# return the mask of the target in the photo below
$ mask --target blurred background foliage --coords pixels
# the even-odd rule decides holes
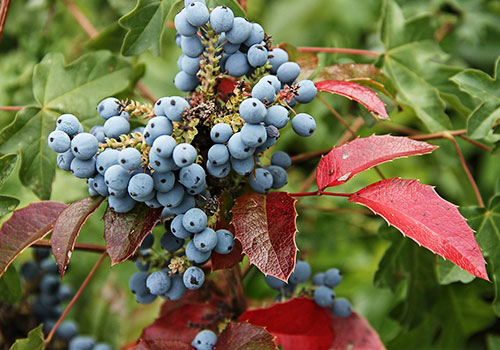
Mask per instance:
[[[298,203],[298,228],[297,241],[300,257],[310,262],[315,272],[338,266],[344,273],[344,281],[337,290],[337,295],[349,298],[357,311],[368,319],[389,349],[500,349],[500,322],[491,305],[495,295],[493,283],[475,279],[422,248],[393,229],[389,229],[384,221],[338,198],[303,198]],[[118,25],[118,19],[135,8],[135,0],[76,0],[72,1],[98,30],[99,35],[90,40],[68,10],[68,2],[56,0],[12,1],[0,47],[0,106],[24,106],[33,104],[32,75],[34,67],[49,52],[60,52],[68,63],[94,50],[109,50],[119,55],[126,30]],[[445,74],[446,67],[475,68],[493,75],[495,59],[500,55],[500,2],[492,0],[398,0],[405,18],[428,18],[418,32],[431,32],[445,64],[437,71],[430,65],[426,80],[441,90],[455,95],[463,106],[453,106],[449,99],[445,110],[455,130],[465,128],[467,113],[478,104],[454,86],[440,85],[439,74]],[[260,22],[276,43],[287,42],[296,46],[342,47],[385,51],[379,35],[382,0],[248,0],[248,19]],[[119,346],[137,338],[144,326],[152,322],[158,312],[160,301],[148,306],[137,306],[127,288],[128,279],[135,269],[132,261],[110,268],[102,267],[70,314],[78,323],[82,334],[93,334],[99,339]],[[431,155],[399,160],[379,167],[386,177],[418,178],[422,183],[434,185],[441,196],[462,207],[476,205],[474,194],[452,145],[448,140],[432,140],[440,148]],[[126,59],[136,67],[145,67],[141,81],[156,97],[179,94],[172,82],[177,71],[176,61],[181,52],[175,44],[173,28],[165,28],[161,43],[161,53],[158,57],[148,51]],[[293,155],[332,147],[346,130],[332,117],[319,100],[298,109],[315,115],[318,125],[317,132],[310,138],[300,139],[285,129],[277,148]],[[428,131],[411,109],[404,108],[401,112],[388,100],[393,122],[374,123],[364,110],[339,96],[324,96],[351,125],[359,115],[367,121],[358,133],[363,136],[389,132],[391,125],[407,126],[424,133]],[[494,195],[500,172],[499,158],[457,138],[485,201]],[[58,169],[50,199],[69,203],[87,196],[86,183]],[[276,295],[265,283],[262,274],[254,268],[245,280],[245,287],[253,305],[270,304]],[[65,280],[77,289],[98,257],[93,253],[75,252]],[[18,176],[19,160],[14,172],[0,190],[0,194],[20,199],[19,209],[39,199],[21,184]],[[318,158],[293,165],[289,172],[289,183],[284,190],[298,192],[317,164]],[[78,241],[103,244],[103,206],[84,226]],[[321,66],[346,63],[375,63],[374,57],[333,54],[319,54]],[[369,170],[342,186],[339,191],[355,191],[380,179],[375,171]],[[15,112],[0,111],[0,129],[10,124],[16,116]],[[143,100],[136,91],[126,86],[119,95]],[[16,262],[15,267],[31,257],[28,249]],[[154,232],[159,236],[162,230],[158,227]]]

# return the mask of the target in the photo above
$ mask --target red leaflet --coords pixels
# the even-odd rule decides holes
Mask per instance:
[[[255,325],[265,327],[268,332],[277,337],[275,342],[281,346],[283,350],[328,350],[333,340],[334,334],[327,309],[319,307],[312,300],[305,298],[296,298],[284,303],[277,303],[268,308],[257,309],[245,312],[239,319],[241,321],[247,321]]]
[[[390,120],[384,105],[383,101],[379,98],[375,92],[363,86],[353,82],[337,80],[328,80],[315,83],[318,90],[319,91],[327,92],[340,95],[356,101],[360,103],[369,110],[376,119],[381,120]]]
[[[214,251],[212,252],[211,259],[211,271],[213,271],[230,268],[236,265],[243,260],[242,247],[241,243],[237,240],[235,240],[235,244],[234,248],[232,252],[228,254],[220,254]]]
[[[132,211],[123,214],[115,212],[108,207],[104,216],[105,225],[104,236],[106,243],[106,250],[111,259],[112,265],[123,262],[133,255],[144,239],[153,229],[160,219],[162,209],[152,209],[139,202]]]
[[[62,278],[66,270],[77,238],[82,227],[90,215],[92,215],[105,198],[98,196],[88,197],[73,203],[62,212],[56,220],[51,238],[52,251],[59,268],[60,273]]]
[[[2,275],[13,260],[23,251],[35,242],[43,238],[49,233],[53,226],[55,221],[59,215],[67,206],[66,204],[52,201],[43,201],[30,204],[24,208],[15,211],[11,217],[0,227],[0,276]]]
[[[473,230],[469,227],[455,205],[444,200],[437,194],[432,186],[421,184],[416,180],[407,180],[396,178],[391,178],[375,183],[351,195],[348,200],[365,206],[384,218],[389,224],[399,229],[402,233],[433,252],[451,261],[471,274],[488,280],[485,264],[480,248],[475,239]]]
[[[412,140],[406,137],[386,135],[381,136],[373,135],[365,138],[358,138],[339,147],[333,148],[326,156],[322,157],[318,165],[316,179],[317,185],[320,190],[324,190],[326,187],[339,185],[344,183],[359,173],[377,165],[395,159],[409,156],[429,153],[438,148],[425,142]]]
[[[333,342],[329,348],[329,350],[344,350],[348,349],[357,350],[383,350],[385,348],[378,335],[364,318],[355,312],[353,312],[349,318],[340,318],[330,313],[331,322],[335,336]]]
[[[243,251],[248,257],[251,263],[258,267],[263,273],[272,275],[286,281],[294,268],[297,249],[295,242],[296,224],[297,214],[295,208],[296,200],[284,192],[271,192],[268,196],[255,193],[248,194],[237,198],[232,210],[233,216],[232,222],[235,229],[235,236],[242,243]]]
[[[247,350],[251,349],[266,350],[279,350],[274,341],[274,337],[262,327],[256,326],[246,322],[241,322],[239,323],[229,323],[225,329],[220,335],[214,348],[216,350]]]

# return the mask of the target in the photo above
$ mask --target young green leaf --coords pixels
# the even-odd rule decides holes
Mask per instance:
[[[29,332],[27,338],[23,339],[19,339],[11,346],[10,350],[45,350],[44,338],[42,329],[43,325],[42,324],[37,327]]]
[[[19,205],[20,201],[18,199],[8,196],[6,196],[0,195],[0,217],[1,217],[15,210],[15,208]]]
[[[5,182],[10,175],[13,171],[16,165],[18,157],[17,154],[8,154],[1,157],[0,158],[0,187],[2,187]]]
[[[22,299],[22,290],[21,281],[19,277],[18,273],[12,264],[0,278],[0,302],[4,302],[10,304],[12,304]]]

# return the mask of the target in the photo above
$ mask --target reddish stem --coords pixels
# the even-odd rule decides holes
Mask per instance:
[[[91,252],[102,253],[106,251],[106,247],[101,245],[92,244],[84,243],[76,243],[74,247],[75,250],[79,250]],[[33,247],[51,247],[51,245],[50,241],[41,240],[36,242],[31,245]]]
[[[25,107],[23,106],[0,106],[0,111],[18,111],[23,109]]]
[[[327,195],[328,196],[347,197],[349,197],[353,194],[347,193],[336,193],[321,191],[313,191],[311,192],[305,192],[293,193],[289,193],[290,196],[296,197],[315,196]]]
[[[356,49],[338,48],[316,47],[299,47],[297,48],[299,52],[310,53],[324,52],[329,53],[337,53],[357,55],[378,56],[380,55],[380,53],[373,51]]]
[[[463,135],[459,135],[457,136],[468,142],[486,151],[487,152],[491,152],[492,150],[491,148],[478,142]]]
[[[88,284],[100,265],[103,261],[107,254],[104,252],[97,261],[92,269],[89,273],[77,292],[72,299],[61,316],[52,329],[47,337],[44,342],[46,345],[50,343],[57,329],[60,325],[68,313],[80,296],[85,288]]]
[[[0,2],[0,42],[2,37],[2,36],[6,21],[9,8],[10,4],[10,0],[4,0]]]
[[[64,2],[66,6],[75,19],[86,33],[91,39],[98,35],[98,31],[97,30],[85,15],[80,11],[76,5],[69,0],[64,0]]]
[[[353,138],[356,137],[356,133],[349,125],[339,113],[320,95],[318,94],[316,97],[319,101],[323,103],[330,112],[351,134]]]

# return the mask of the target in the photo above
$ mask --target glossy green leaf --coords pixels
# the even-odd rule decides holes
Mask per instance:
[[[45,350],[44,338],[42,330],[43,325],[42,324],[37,327],[29,332],[27,338],[23,339],[18,339],[12,346],[9,350]]]
[[[438,259],[438,280],[441,285],[445,285],[457,282],[467,283],[472,282],[475,278],[473,275],[462,269],[453,263],[448,260]]]
[[[424,16],[409,20],[405,20],[401,8],[392,0],[384,1],[381,31],[381,39],[386,49],[382,57],[383,70],[392,81],[398,92],[398,97],[402,104],[412,109],[425,126],[432,132],[449,129],[451,125],[448,117],[445,113],[445,104],[439,94],[439,90],[423,78],[422,72],[425,68],[426,63],[436,56],[441,54],[440,50],[437,45],[432,39],[432,34],[429,17]]]
[[[22,296],[22,290],[21,281],[17,272],[12,264],[0,278],[0,302],[4,302],[10,304],[12,304],[20,300]]]
[[[491,134],[493,125],[500,117],[500,81],[499,77],[500,71],[500,56],[495,63],[495,73],[493,77],[479,70],[473,69],[468,69],[461,72],[452,77],[451,80],[457,84],[462,90],[481,101],[481,102],[469,117],[467,125],[467,132],[470,137],[476,139],[481,139]]]
[[[16,165],[18,157],[17,154],[8,154],[1,157],[0,158],[0,187],[2,187],[6,180],[10,175],[13,171]]]
[[[128,30],[122,45],[121,53],[126,56],[138,55],[149,49],[156,55],[160,54],[162,34],[164,30],[168,14],[175,0],[139,0],[136,6],[132,11],[120,18],[119,23],[122,27]]]
[[[101,99],[117,93],[127,87],[133,75],[133,68],[127,61],[117,58],[106,51],[99,51],[83,56],[69,65],[64,64],[63,54],[48,54],[35,68],[33,75],[33,93],[37,104],[25,108],[18,112],[13,122],[0,131],[0,153],[6,153],[21,150],[21,164],[19,175],[22,184],[30,188],[41,200],[50,198],[51,186],[55,173],[56,155],[47,145],[48,134],[55,128],[55,121],[60,114],[71,113],[77,116],[85,127],[90,127],[85,122],[96,115],[95,107]]]
[[[245,12],[236,0],[207,0],[206,2],[208,7],[210,8],[214,8],[218,6],[225,6],[230,8],[233,12],[235,17],[239,16],[240,17],[246,17]]]
[[[0,195],[0,217],[1,217],[15,210],[15,208],[19,205],[20,201],[18,199],[8,196],[6,196]]]

